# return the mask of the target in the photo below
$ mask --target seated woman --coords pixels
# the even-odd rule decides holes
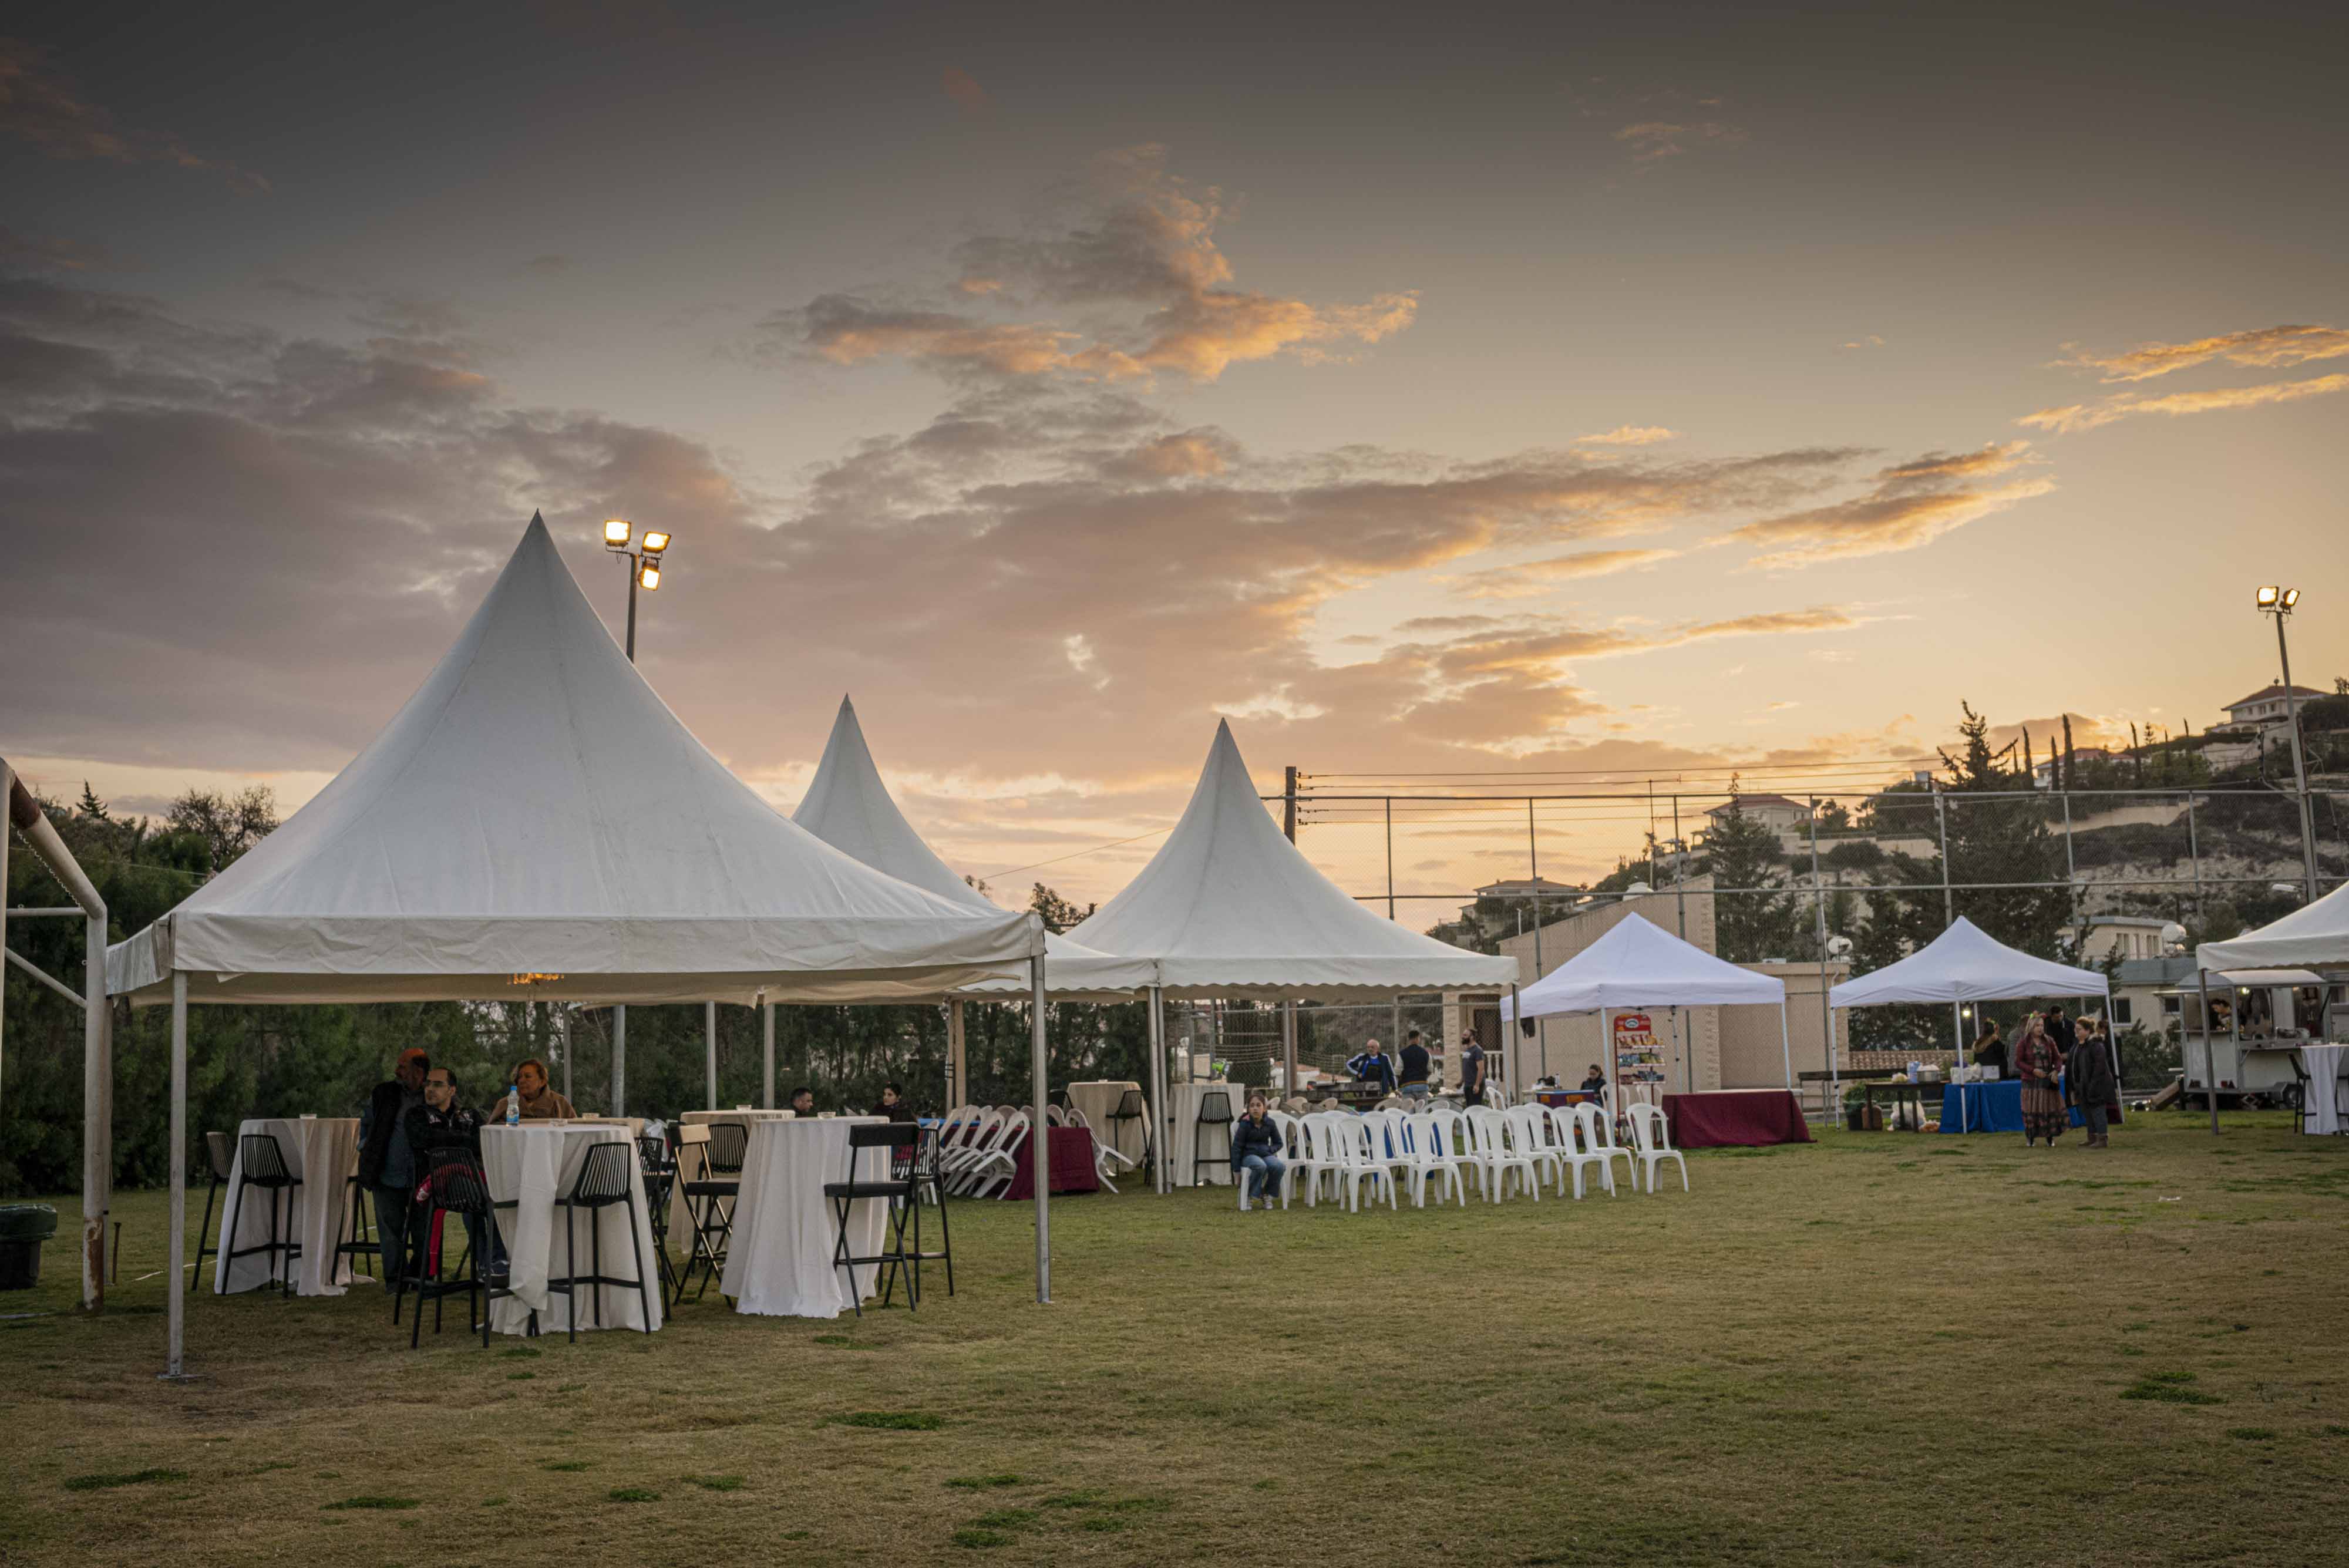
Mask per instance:
[[[520,1062],[515,1070],[513,1084],[518,1092],[519,1114],[522,1120],[574,1118],[578,1113],[564,1096],[551,1089],[544,1064],[535,1057]],[[506,1120],[508,1096],[501,1096],[484,1119],[493,1124]]]
[[[1580,1086],[1580,1091],[1587,1094],[1602,1094],[1607,1086],[1607,1080],[1599,1064],[1594,1063],[1588,1065],[1586,1077]]]
[[[918,1119],[916,1114],[904,1097],[902,1085],[893,1081],[885,1085],[879,1103],[871,1114],[885,1117],[893,1122],[913,1122]]]
[[[1248,1096],[1247,1115],[1234,1124],[1230,1168],[1243,1189],[1240,1208],[1246,1210],[1259,1193],[1263,1194],[1263,1208],[1269,1211],[1274,1206],[1273,1197],[1285,1175],[1285,1137],[1279,1126],[1268,1120],[1267,1096],[1260,1091],[1252,1091]]]

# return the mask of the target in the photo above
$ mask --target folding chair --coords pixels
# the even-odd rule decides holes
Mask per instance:
[[[243,1134],[239,1143],[240,1182],[228,1225],[230,1250],[222,1254],[232,1270],[235,1258],[258,1252],[267,1255],[270,1272],[279,1274],[283,1295],[290,1296],[294,1292],[293,1266],[303,1254],[302,1243],[292,1233],[294,1207],[304,1181],[288,1168],[282,1148],[274,1133]],[[235,1247],[245,1194],[256,1187],[269,1193],[269,1228],[267,1239],[261,1246],[247,1248]],[[285,1237],[280,1238],[279,1193],[285,1193]]]
[[[856,1285],[854,1267],[864,1264],[888,1264],[883,1306],[890,1305],[898,1274],[917,1266],[916,1256],[905,1250],[905,1232],[909,1214],[916,1228],[915,1249],[919,1249],[917,1186],[909,1170],[917,1158],[922,1129],[914,1123],[859,1124],[849,1128],[847,1179],[823,1185],[823,1196],[834,1203],[837,1224],[833,1267],[848,1271],[847,1291],[857,1316],[862,1317],[861,1294]],[[876,1200],[885,1202],[885,1239],[893,1243],[888,1250],[868,1255],[854,1255],[850,1249],[847,1229],[854,1203]],[[859,1178],[860,1157],[868,1147],[891,1150],[886,1176]],[[918,1310],[918,1272],[908,1274],[909,1310]],[[907,1173],[900,1176],[900,1149]]]

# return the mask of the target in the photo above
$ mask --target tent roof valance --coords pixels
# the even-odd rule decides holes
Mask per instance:
[[[2349,883],[2268,925],[2225,940],[2202,944],[2196,952],[2198,968],[2212,971],[2262,967],[2306,966],[2349,963]]]

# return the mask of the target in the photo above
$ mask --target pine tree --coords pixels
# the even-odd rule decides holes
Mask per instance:
[[[1699,869],[1712,875],[1716,888],[1774,888],[1784,885],[1780,867],[1784,858],[1775,832],[1744,815],[1737,794],[1733,793],[1726,809],[1707,831]],[[1781,892],[1718,893],[1715,902],[1717,950],[1720,956],[1736,963],[1795,956],[1795,919],[1791,898]]]
[[[111,818],[107,806],[95,794],[89,782],[85,779],[82,794],[77,808],[82,815],[97,822],[111,822]]]

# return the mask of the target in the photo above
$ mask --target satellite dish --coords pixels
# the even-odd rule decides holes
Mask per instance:
[[[1826,952],[1830,958],[1842,958],[1849,955],[1854,946],[1853,940],[1847,936],[1837,935],[1829,938],[1826,944]]]
[[[1625,889],[1627,895],[1638,895],[1653,893],[1653,888],[1645,881],[1635,881]]]

